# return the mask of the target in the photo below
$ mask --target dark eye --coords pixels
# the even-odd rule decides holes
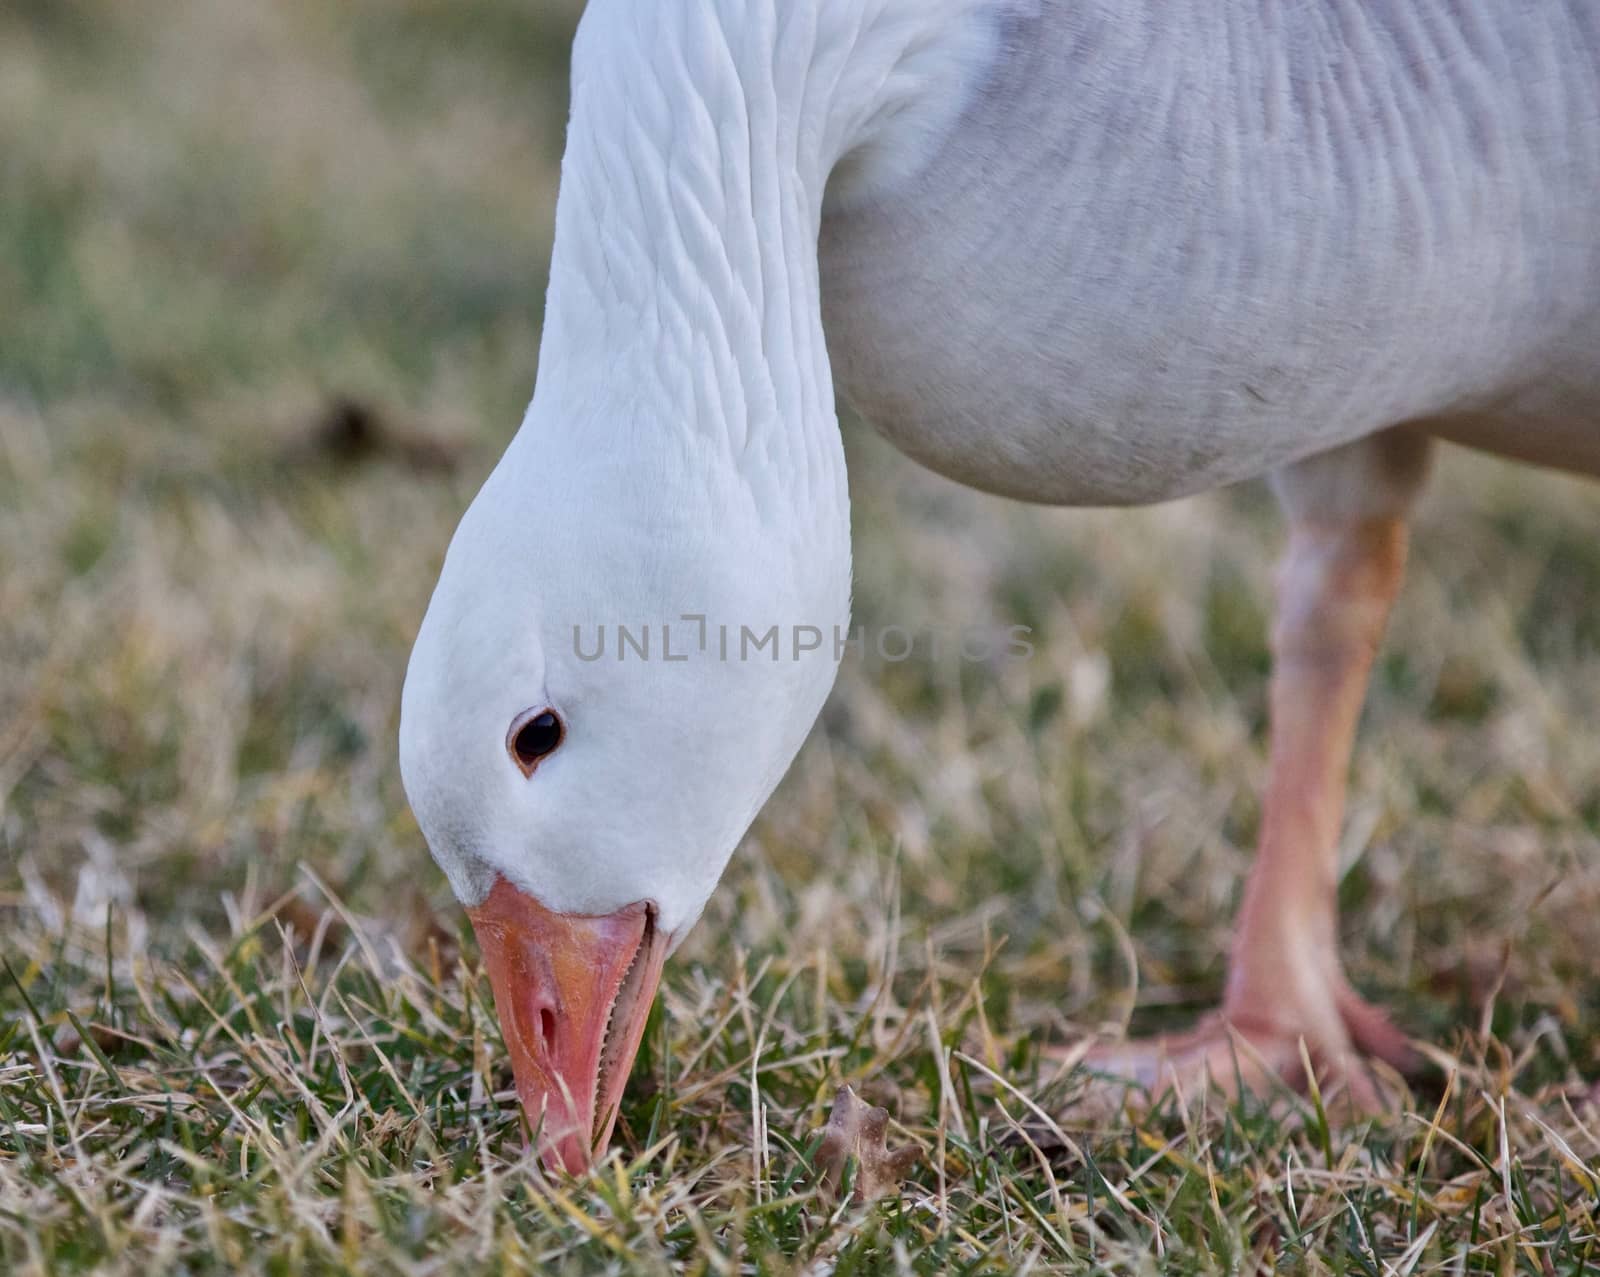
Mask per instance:
[[[564,734],[562,721],[553,711],[546,709],[513,723],[509,741],[510,753],[524,775],[531,775],[539,761],[558,747]]]

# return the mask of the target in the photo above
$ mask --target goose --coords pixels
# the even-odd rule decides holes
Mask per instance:
[[[1600,475],[1600,8],[1590,0],[1324,0],[1285,6],[1230,0],[592,0],[579,25],[537,380],[525,420],[458,525],[418,633],[402,690],[399,767],[420,830],[476,930],[521,1102],[545,1164],[580,1172],[605,1147],[665,960],[699,917],[736,846],[799,750],[831,689],[851,620],[849,502],[835,393],[908,455],[945,476],[1001,496],[1061,505],[1148,504],[1267,475],[1289,524],[1272,636],[1269,779],[1219,1012],[1185,1034],[1104,1045],[1091,1061],[1151,1088],[1209,1072],[1248,1086],[1319,1079],[1368,1100],[1374,1060],[1405,1064],[1410,1040],[1345,978],[1336,940],[1336,853],[1348,764],[1367,678],[1406,559],[1408,516],[1440,439],[1589,476]]]

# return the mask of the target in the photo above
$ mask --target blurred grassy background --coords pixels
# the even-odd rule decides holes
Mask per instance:
[[[0,9],[0,932],[54,1023],[73,994],[36,955],[114,913],[127,952],[182,956],[199,929],[227,930],[314,871],[358,911],[416,936],[460,919],[403,802],[393,746],[405,659],[454,522],[518,422],[533,382],[576,2],[244,0],[15,0]],[[1134,999],[1123,934],[1138,960],[1141,1025],[1184,1019],[1214,1000],[1259,808],[1270,579],[1281,531],[1260,486],[1141,512],[1065,512],[1024,508],[966,492],[924,473],[850,422],[860,623],[1033,625],[1038,651],[1025,665],[964,665],[948,657],[851,663],[799,763],[760,821],[669,977],[669,1018],[680,1021],[753,956],[836,963],[841,1006],[875,985],[898,942],[901,978],[982,979],[997,1033],[1123,1021]],[[1422,510],[1412,573],[1374,686],[1354,771],[1342,893],[1352,975],[1414,1030],[1446,1040],[1481,1020],[1517,1053],[1526,1085],[1600,1071],[1600,489],[1571,480],[1451,454]],[[917,1109],[911,1075],[883,1075],[876,1099]]]

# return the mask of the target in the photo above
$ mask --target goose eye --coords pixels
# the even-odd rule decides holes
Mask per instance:
[[[563,738],[563,723],[553,711],[546,709],[513,725],[509,741],[510,753],[524,775],[530,775],[540,760],[557,748]]]

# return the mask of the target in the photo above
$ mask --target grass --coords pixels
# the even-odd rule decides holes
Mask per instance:
[[[851,428],[862,623],[1033,625],[1037,652],[1026,664],[853,661],[807,747],[669,972],[625,1106],[614,1158],[587,1181],[551,1181],[527,1161],[484,980],[460,917],[404,806],[392,745],[404,658],[455,519],[513,429],[531,387],[574,4],[282,3],[27,1],[0,10],[0,789],[0,1266],[6,1272],[1067,1272],[1578,1273],[1600,1268],[1600,1116],[1583,1091],[1600,1073],[1600,538],[1600,490],[1575,482],[1452,455],[1424,506],[1413,571],[1373,690],[1353,779],[1341,893],[1351,974],[1450,1058],[1393,1116],[1330,1129],[1313,1100],[1230,1106],[1200,1094],[1147,1115],[1079,1116],[1039,1044],[1100,1024],[1184,1023],[1216,997],[1262,786],[1265,629],[1278,524],[1259,487],[1140,513],[1020,509],[945,485]],[[815,1134],[844,1083],[891,1111],[891,1144],[922,1150],[905,1192],[866,1207],[818,1186]]]

